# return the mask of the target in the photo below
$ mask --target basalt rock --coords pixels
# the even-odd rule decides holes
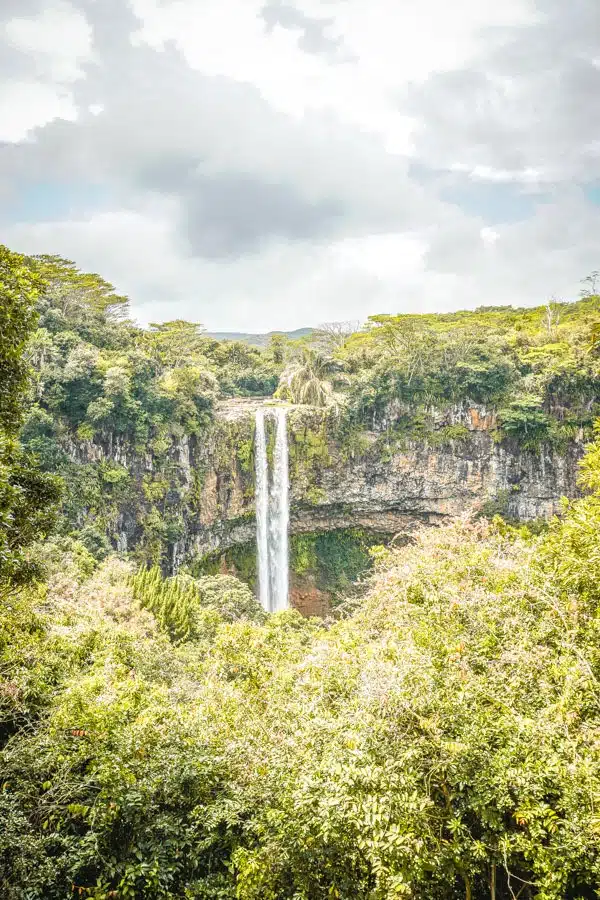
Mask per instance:
[[[583,436],[570,442],[561,453],[546,446],[532,452],[505,441],[498,443],[494,413],[481,406],[465,404],[442,411],[429,411],[425,430],[403,432],[398,423],[407,422],[407,410],[397,403],[363,429],[348,434],[335,412],[293,406],[288,414],[290,451],[291,531],[295,533],[358,527],[392,535],[476,510],[499,511],[513,519],[523,521],[546,518],[559,511],[561,496],[577,497],[577,469],[583,450]],[[167,566],[175,571],[184,561],[252,542],[255,536],[253,447],[254,413],[259,400],[234,400],[219,405],[215,424],[204,438],[181,436],[167,453],[169,489],[156,508],[178,514],[178,533],[167,538]],[[111,537],[116,546],[132,550],[141,540],[151,504],[143,489],[144,481],[152,478],[159,465],[151,453],[138,453],[108,437],[103,441],[73,443],[69,448],[71,458],[83,463],[112,460],[127,468],[138,491],[120,507]],[[306,603],[312,607],[319,603],[316,596]]]

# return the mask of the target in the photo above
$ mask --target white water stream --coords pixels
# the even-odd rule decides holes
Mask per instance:
[[[269,612],[277,612],[289,608],[289,554],[288,541],[289,519],[289,470],[286,409],[269,410],[259,409],[256,414],[255,450],[256,470],[256,507],[259,596],[262,607]],[[272,471],[269,473],[266,418],[268,412],[272,412],[275,422],[275,441]]]

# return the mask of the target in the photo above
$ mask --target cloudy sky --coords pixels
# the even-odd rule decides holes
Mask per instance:
[[[106,277],[131,298],[135,318],[144,323],[185,316],[214,330],[288,329],[332,320],[361,319],[376,312],[439,311],[489,304],[536,305],[549,297],[576,298],[580,279],[600,266],[600,2],[594,0],[243,0],[0,0],[0,241],[19,251],[58,253]]]

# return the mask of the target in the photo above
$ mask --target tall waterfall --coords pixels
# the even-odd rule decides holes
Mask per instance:
[[[256,415],[255,452],[256,466],[256,506],[257,540],[260,602],[265,610],[274,612],[289,608],[289,578],[288,539],[289,517],[289,470],[286,409],[276,409],[272,410],[275,420],[275,442],[272,473],[269,472],[266,431],[266,414],[264,409],[258,409]]]
[[[256,510],[259,592],[260,602],[265,610],[270,611],[269,545],[269,524],[268,463],[266,445],[265,420],[263,409],[257,409],[256,416],[255,447],[256,475]]]

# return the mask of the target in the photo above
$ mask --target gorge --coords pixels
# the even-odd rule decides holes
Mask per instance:
[[[275,334],[263,350],[209,338],[194,324],[175,320],[141,329],[118,314],[126,300],[100,279],[54,257],[22,258],[0,246],[0,869],[0,897],[11,900],[411,900],[592,900],[600,887],[599,821],[600,787],[600,423],[600,296],[533,310],[493,309],[433,316],[376,316],[355,332],[323,329],[295,343]]]
[[[280,407],[271,400],[240,399],[220,402],[214,424],[202,443],[184,436],[175,442],[166,460],[173,475],[164,510],[180,522],[176,537],[165,550],[170,572],[192,563],[201,571],[230,571],[250,580],[266,609],[283,591],[283,545],[278,528],[288,513],[281,502],[283,449],[276,440],[285,414],[289,444],[289,530],[293,549],[301,537],[328,533],[348,542],[357,528],[366,536],[366,545],[385,543],[398,534],[408,536],[423,525],[439,525],[455,516],[489,510],[522,522],[546,519],[560,510],[561,496],[577,497],[577,466],[584,447],[583,435],[575,437],[559,452],[547,445],[532,453],[513,442],[496,440],[496,415],[486,406],[465,403],[428,412],[427,427],[414,434],[405,426],[406,416],[423,414],[392,405],[370,427],[343,433],[336,412],[306,406]],[[134,552],[143,538],[143,524],[152,508],[142,489],[166,464],[148,454],[142,456],[116,436],[104,440],[70,442],[69,452],[80,466],[116,466],[129,471],[134,488],[115,510],[114,537],[116,546]],[[305,574],[292,572],[291,603],[306,611],[322,613],[331,600],[329,586],[316,570]],[[254,568],[256,529],[259,533],[258,571]]]

